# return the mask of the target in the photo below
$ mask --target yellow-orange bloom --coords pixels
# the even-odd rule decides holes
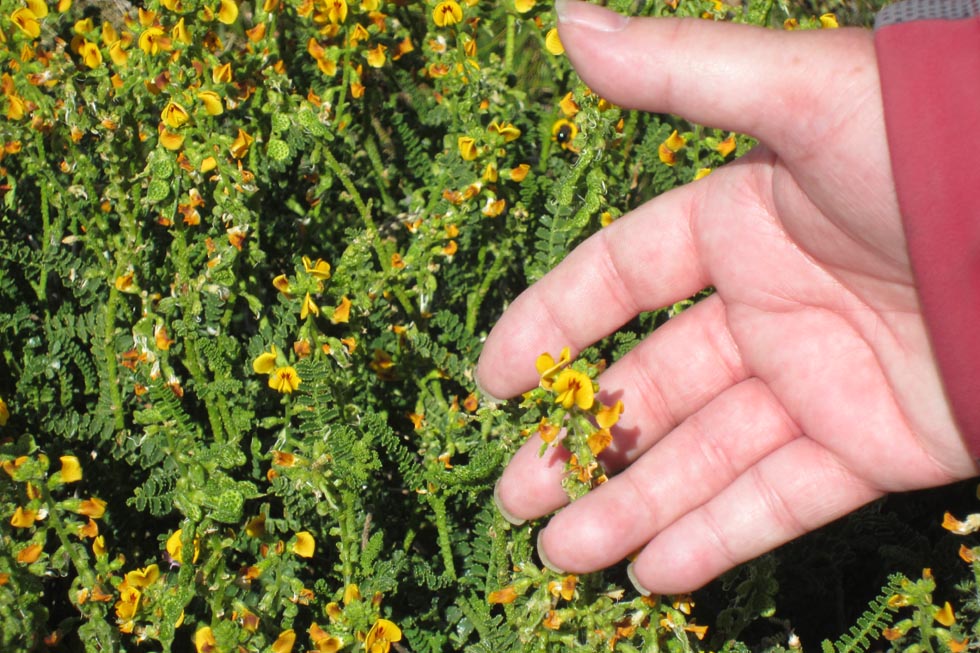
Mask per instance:
[[[936,621],[947,628],[952,626],[955,622],[955,615],[951,605],[947,600],[939,611],[938,610],[934,617]]]
[[[26,0],[25,3],[27,7],[38,19],[42,19],[48,15],[48,8],[45,0]]]
[[[227,83],[232,81],[232,71],[230,63],[223,63],[225,64],[216,65],[212,70],[212,80],[216,83]]]
[[[329,263],[319,258],[313,263],[309,257],[304,256],[302,260],[305,272],[317,279],[322,280],[326,280],[330,278],[331,272],[331,267]]]
[[[554,379],[560,370],[564,368],[571,361],[570,348],[565,346],[561,351],[557,361],[548,353],[543,353],[536,359],[535,366],[538,373],[541,379],[540,385],[547,389],[551,387]]]
[[[501,589],[492,591],[489,593],[487,601],[491,604],[509,604],[514,602],[518,596],[514,586],[508,586]]]
[[[258,374],[269,374],[275,369],[278,358],[278,353],[275,345],[271,345],[269,351],[261,353],[253,362],[253,371]]]
[[[178,129],[189,120],[189,115],[185,108],[171,99],[161,112],[161,119],[165,125],[173,129]]]
[[[197,97],[203,104],[207,113],[213,116],[221,115],[224,111],[224,107],[220,96],[215,91],[206,90],[198,93]]]
[[[291,653],[296,639],[296,635],[294,629],[289,629],[280,633],[280,634],[272,645],[271,648],[274,653]]]
[[[159,567],[155,563],[143,568],[130,571],[125,574],[125,581],[129,586],[139,588],[145,588],[152,584],[159,579],[160,575]]]
[[[386,54],[387,47],[382,44],[378,44],[375,48],[368,50],[365,55],[368,65],[374,68],[379,68],[383,67],[387,59]]]
[[[70,483],[78,481],[82,479],[82,474],[80,462],[76,456],[60,456],[61,468],[61,481],[64,483]]]
[[[28,564],[32,564],[38,560],[43,550],[42,545],[34,543],[27,546],[19,551],[16,558],[19,563]]]
[[[511,169],[509,175],[511,180],[520,183],[525,179],[530,170],[530,164],[523,163]]]
[[[243,158],[247,153],[251,145],[255,139],[239,127],[237,136],[230,147],[230,151],[233,157],[237,159]]]
[[[446,0],[438,3],[433,12],[433,19],[437,26],[442,27],[458,24],[462,21],[462,7],[454,0]]]
[[[822,28],[831,29],[838,28],[839,24],[835,14],[831,13],[826,13],[821,15],[819,19]]]
[[[85,39],[80,46],[78,53],[81,58],[83,63],[90,69],[94,69],[102,65],[103,59],[101,52],[97,44],[96,44]]]
[[[9,407],[3,399],[0,399],[0,427],[5,426],[8,421],[10,416]]]
[[[587,439],[587,445],[594,456],[597,456],[611,444],[612,440],[612,435],[608,428],[602,428],[590,434],[590,435]]]
[[[617,423],[624,409],[622,400],[617,400],[615,404],[611,406],[601,406],[596,415],[596,421],[600,428],[608,429]]]
[[[217,643],[211,627],[206,626],[199,629],[195,632],[194,639],[195,646],[197,653],[217,653]]]
[[[517,12],[522,14],[531,11],[534,7],[536,3],[536,0],[515,0],[515,8]]]
[[[23,32],[32,38],[38,38],[40,35],[40,23],[36,14],[28,8],[19,8],[11,13],[10,18],[14,25]]]
[[[305,319],[310,315],[319,316],[320,310],[318,306],[311,297],[310,293],[306,293],[305,297],[302,304],[300,315],[301,319]]]
[[[302,381],[295,369],[290,366],[284,366],[274,370],[270,376],[268,384],[270,388],[285,394],[289,394],[296,390]]]
[[[402,637],[402,633],[398,626],[389,620],[383,619],[377,620],[368,633],[365,639],[364,645],[366,653],[388,653],[391,647],[391,643],[400,641]]]
[[[313,556],[315,551],[315,541],[312,535],[309,532],[303,531],[296,534],[296,539],[292,546],[291,550],[300,557],[309,558]]]
[[[348,13],[348,6],[346,0],[327,0],[327,10],[326,14],[328,20],[331,24],[336,25],[345,21]]]
[[[347,296],[343,296],[339,305],[334,310],[331,317],[331,323],[336,324],[349,322],[350,313],[352,304],[351,300]]]
[[[502,122],[492,121],[487,128],[489,132],[498,134],[504,138],[505,142],[510,142],[519,138],[521,134],[521,130],[512,124],[506,121]]]
[[[460,136],[458,139],[458,148],[461,155],[464,160],[469,161],[473,160],[478,156],[478,152],[475,141],[472,137],[466,136]]]
[[[545,49],[551,54],[556,56],[564,54],[565,50],[559,36],[557,28],[552,28],[547,33],[545,37]]]
[[[183,551],[182,538],[182,529],[178,529],[168,537],[165,547],[168,553],[173,560],[179,563],[183,563],[182,555]],[[196,562],[199,555],[199,538],[195,537],[193,543],[194,552],[193,550],[192,562]]]
[[[185,20],[182,16],[171,30],[171,38],[176,41],[185,45],[190,45],[193,41],[193,40],[186,26]]]
[[[165,33],[163,29],[157,26],[152,26],[144,30],[140,35],[137,46],[147,54],[155,55],[162,51],[169,51],[171,48],[171,40]]]
[[[31,528],[37,519],[38,515],[37,511],[31,510],[27,510],[21,507],[17,507],[10,521],[11,526],[15,528]]]
[[[556,393],[555,402],[561,404],[564,408],[569,409],[574,405],[580,409],[586,411],[590,409],[594,402],[594,387],[590,378],[585,374],[576,370],[566,368],[560,372],[553,384],[553,388]]]
[[[239,14],[239,9],[237,3],[232,0],[220,0],[220,6],[217,15],[217,20],[222,23],[228,25],[235,23]]]
[[[104,515],[107,502],[94,496],[81,502],[75,512],[92,518],[93,519],[99,519]]]

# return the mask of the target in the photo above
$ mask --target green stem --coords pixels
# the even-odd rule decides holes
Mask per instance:
[[[387,275],[392,274],[391,259],[392,252],[385,244],[381,238],[379,230],[371,215],[370,206],[364,201],[355,184],[328,147],[324,145],[321,149],[328,166],[347,191],[360,215],[363,224],[370,238],[383,272]],[[395,284],[392,290],[404,310],[410,315],[415,313],[414,307],[401,285]]]
[[[118,368],[114,344],[116,315],[120,293],[113,284],[110,289],[104,315],[103,352],[106,362],[106,370],[108,390],[110,395],[110,406],[114,414],[114,426],[116,430],[122,430],[125,426],[121,392],[119,387]],[[117,277],[122,271],[122,266],[117,268]]]
[[[491,285],[498,279],[504,269],[505,261],[505,257],[500,255],[499,251],[509,251],[512,242],[509,239],[502,242],[496,256],[490,268],[485,275],[476,291],[470,294],[467,304],[467,314],[465,324],[465,328],[468,333],[474,334],[479,313],[479,309],[489,290]]]
[[[59,508],[51,495],[47,486],[39,483],[42,499],[47,507],[50,521],[54,528],[62,547],[67,553],[85,588],[93,588],[96,581],[95,575],[85,560],[81,560],[75,543],[71,541],[59,512]]]
[[[515,47],[516,33],[516,16],[511,13],[507,13],[505,49],[504,56],[504,73],[512,72]]]

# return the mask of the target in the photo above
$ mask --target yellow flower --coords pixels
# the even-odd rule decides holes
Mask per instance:
[[[668,149],[674,152],[677,152],[683,148],[686,144],[686,139],[678,134],[677,130],[674,130],[668,138],[663,143]]]
[[[161,119],[163,123],[172,129],[178,129],[189,120],[189,115],[185,108],[171,99],[161,112]]]
[[[388,653],[391,647],[391,643],[400,641],[402,637],[402,632],[395,623],[385,619],[378,619],[367,634],[364,644],[365,651],[368,653]]]
[[[379,68],[383,67],[386,61],[386,55],[385,53],[387,49],[383,44],[378,44],[376,47],[366,52],[366,58],[368,65],[374,68]]]
[[[34,543],[27,546],[19,551],[16,558],[19,563],[28,564],[32,564],[38,560],[43,550],[42,545]]]
[[[336,25],[345,22],[348,12],[348,5],[346,0],[327,0],[327,19],[332,25]]]
[[[567,118],[572,118],[579,112],[580,108],[578,104],[574,100],[573,92],[568,92],[559,103],[559,107],[563,114]]]
[[[103,62],[103,58],[98,45],[85,39],[80,47],[78,53],[85,65],[91,69],[99,67]]]
[[[309,257],[304,256],[302,260],[305,272],[317,279],[322,280],[326,280],[330,278],[331,274],[331,267],[329,263],[319,258],[313,263]]]
[[[722,157],[726,157],[736,149],[736,140],[734,135],[730,135],[716,146],[716,150]]]
[[[275,369],[278,357],[278,353],[275,345],[272,345],[269,351],[261,353],[253,362],[253,370],[258,374],[269,374]]]
[[[196,630],[194,637],[194,642],[197,653],[217,653],[217,643],[211,627],[206,626]]]
[[[947,600],[939,611],[938,610],[934,617],[936,621],[947,628],[952,626],[955,622],[955,615],[951,605]]]
[[[159,128],[159,143],[166,149],[173,151],[175,151],[181,148],[185,139],[183,135],[167,130],[161,122]]]
[[[520,183],[525,179],[530,170],[530,164],[523,163],[511,169],[509,175],[511,180]]]
[[[836,17],[834,13],[826,13],[821,15],[819,19],[822,28],[832,29],[840,27]]]
[[[550,443],[555,440],[560,431],[559,427],[550,423],[545,417],[542,417],[537,428],[536,433],[544,443]]]
[[[243,158],[247,153],[251,145],[255,139],[239,127],[237,136],[230,147],[230,151],[233,157],[237,159]]]
[[[520,129],[510,123],[493,121],[487,128],[490,132],[499,134],[504,138],[505,142],[510,142],[520,137],[521,133]]]
[[[121,67],[127,63],[129,54],[123,49],[123,43],[120,41],[114,41],[109,47],[109,51],[110,57],[114,64]]]
[[[296,539],[291,548],[292,552],[299,556],[306,558],[310,558],[314,555],[315,549],[315,541],[313,537],[309,532],[304,531],[296,533]]]
[[[5,426],[8,421],[10,416],[9,407],[3,399],[0,399],[0,427]]]
[[[306,319],[308,315],[319,316],[320,311],[318,306],[312,299],[310,293],[306,293],[306,294],[301,307],[301,311],[300,315],[301,319]]]
[[[343,296],[339,305],[334,310],[330,319],[332,324],[345,323],[349,322],[350,312],[352,304],[351,300],[347,296]]]
[[[488,603],[493,604],[509,604],[514,602],[518,596],[514,586],[507,586],[502,589],[491,591],[488,596]]]
[[[551,134],[553,139],[564,149],[570,150],[574,150],[572,143],[579,131],[577,125],[573,122],[566,119],[558,119],[552,126]]]
[[[568,575],[560,581],[555,580],[548,582],[548,589],[550,594],[556,598],[560,597],[567,601],[571,601],[574,596],[575,590],[577,583],[577,577],[574,575]]]
[[[216,83],[227,83],[232,81],[232,71],[230,63],[225,63],[223,64],[214,66],[212,70],[212,80]]]
[[[126,583],[132,587],[143,588],[153,584],[160,576],[159,568],[156,564],[152,564],[144,568],[131,571],[126,573],[125,578]]]
[[[591,379],[585,374],[576,370],[565,368],[555,379],[553,386],[556,396],[555,402],[561,404],[565,409],[570,409],[573,405],[584,411],[590,410],[594,402],[594,389]]]
[[[285,394],[289,394],[296,390],[302,381],[295,369],[290,366],[283,366],[275,369],[270,376],[268,384],[270,388]]]
[[[617,423],[624,409],[622,400],[617,400],[615,404],[611,406],[601,406],[596,415],[596,421],[600,428],[608,429]]]
[[[338,638],[326,632],[314,622],[308,629],[310,640],[316,649],[317,653],[335,653],[342,648],[343,642]]]
[[[289,629],[282,632],[271,646],[273,653],[291,653],[296,639],[296,635],[294,629]]]
[[[522,14],[531,11],[534,7],[536,3],[536,0],[515,0],[515,8],[517,12]]]
[[[359,589],[358,585],[354,583],[349,583],[345,588],[342,600],[345,606],[350,604],[355,601],[361,600],[362,596]]]
[[[82,479],[82,472],[79,460],[76,456],[60,456],[61,468],[61,479],[63,483],[70,483],[78,481]]]
[[[104,536],[100,535],[95,538],[93,542],[92,547],[93,552],[96,557],[103,557],[106,553],[106,548],[104,538]]]
[[[587,440],[587,445],[594,456],[598,455],[610,445],[612,441],[612,435],[608,428],[601,428],[590,435]]]
[[[478,152],[474,138],[467,136],[460,136],[458,139],[458,148],[461,155],[464,160],[469,161],[473,160],[478,156]]]
[[[182,553],[182,529],[177,529],[173,534],[168,537],[165,547],[168,553],[173,560],[179,563],[183,564]],[[199,538],[195,537],[193,543],[194,553],[193,551],[192,562],[196,562],[200,553],[199,544]]]
[[[552,28],[547,33],[545,37],[545,49],[551,54],[556,56],[561,55],[566,51],[560,39],[557,28]]]
[[[702,179],[707,176],[712,172],[712,168],[699,168],[696,172],[693,179],[695,181]]]
[[[237,3],[232,0],[220,0],[220,6],[217,15],[218,21],[226,25],[231,25],[237,20],[239,13],[239,9]]]
[[[26,34],[32,38],[38,38],[40,34],[40,24],[35,13],[29,9],[25,8],[19,8],[11,13],[10,18],[14,25]]]
[[[48,8],[45,0],[26,0],[25,5],[26,3],[28,9],[39,19],[46,17],[48,14]]]
[[[21,507],[17,507],[10,521],[11,526],[15,528],[30,528],[38,518],[38,514],[37,511],[31,510],[26,510]]]
[[[437,26],[442,27],[454,25],[462,21],[462,9],[458,3],[453,0],[446,0],[438,3],[433,12],[433,19]]]
[[[169,51],[171,48],[171,41],[162,28],[157,26],[152,26],[144,30],[140,35],[138,42],[138,47],[148,54],[155,55],[162,51]]]
[[[193,40],[186,26],[184,18],[182,16],[171,30],[171,38],[174,40],[187,45],[191,44]]]
[[[662,163],[668,166],[673,166],[676,162],[676,153],[667,146],[666,143],[661,143],[658,147],[658,157]]]
[[[81,502],[75,512],[95,519],[101,518],[104,514],[107,503],[103,500],[95,497],[92,497]]]
[[[570,347],[564,347],[561,351],[557,361],[548,353],[543,353],[536,359],[535,366],[540,378],[540,385],[547,389],[552,387],[552,383],[555,377],[561,369],[565,367],[571,360],[570,351]]]

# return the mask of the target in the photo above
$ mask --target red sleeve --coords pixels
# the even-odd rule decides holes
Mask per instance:
[[[908,0],[885,8],[877,18],[875,38],[891,159],[912,265],[927,328],[954,415],[974,457],[980,459],[980,155],[980,0]]]

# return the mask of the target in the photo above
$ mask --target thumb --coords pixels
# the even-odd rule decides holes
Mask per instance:
[[[696,123],[753,135],[776,149],[792,142],[793,134],[811,130],[810,119],[832,114],[836,104],[856,99],[850,87],[859,84],[864,98],[870,82],[877,90],[877,71],[870,31],[859,29],[785,31],[691,18],[643,18],[622,16],[602,7],[577,0],[556,0],[559,34],[571,62],[584,81],[601,96],[623,107],[679,115]]]

